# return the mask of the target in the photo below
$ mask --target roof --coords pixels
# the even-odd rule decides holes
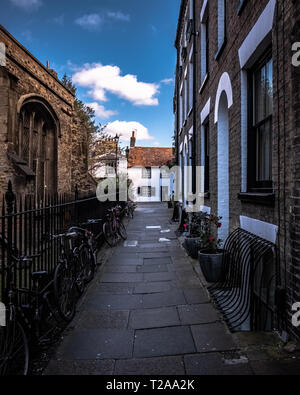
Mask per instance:
[[[134,147],[129,150],[128,167],[159,167],[165,165],[173,160],[173,148],[149,147]]]

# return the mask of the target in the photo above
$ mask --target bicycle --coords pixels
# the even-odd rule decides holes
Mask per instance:
[[[137,206],[136,204],[130,201],[128,202],[127,203],[125,209],[125,214],[126,216],[132,218],[133,220],[134,216],[134,213]]]
[[[124,240],[128,239],[127,238],[127,232],[125,227],[120,218],[121,212],[121,206],[117,206],[108,210],[106,217],[106,219],[103,225],[103,233],[105,240],[110,247],[112,247],[116,245],[120,238],[120,237]]]
[[[93,280],[97,266],[96,261],[96,254],[94,250],[94,237],[93,233],[85,229],[75,226],[77,227],[71,227],[68,231],[69,233],[76,232],[78,236],[77,239],[80,243],[77,243],[78,250],[78,254],[80,262],[81,267],[84,273],[84,280],[86,284],[90,283]]]
[[[51,291],[52,283],[48,283],[42,290],[41,285],[43,281],[48,280],[48,273],[44,271],[30,273],[33,281],[33,289],[27,289],[17,288],[14,283],[14,278],[19,271],[30,269],[35,259],[39,258],[40,255],[25,256],[18,256],[17,252],[10,247],[8,241],[0,235],[0,239],[1,243],[8,253],[10,264],[5,266],[2,274],[6,273],[7,289],[5,293],[5,300],[7,301],[6,318],[6,327],[0,327],[0,375],[27,375],[29,368],[30,355],[29,350],[29,342],[42,346],[52,343],[63,328],[57,314],[55,305],[52,298],[53,295]]]

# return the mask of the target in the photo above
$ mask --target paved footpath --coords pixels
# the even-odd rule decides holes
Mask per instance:
[[[103,269],[89,288],[81,304],[77,315],[45,372],[49,375],[69,374],[84,375],[156,375],[251,374],[255,373],[255,366],[248,361],[239,350],[234,338],[222,322],[219,314],[210,302],[208,294],[201,284],[192,264],[181,247],[174,232],[178,225],[170,223],[170,212],[165,205],[149,204],[138,206],[134,220],[129,221],[127,243],[120,242]],[[264,359],[261,354],[256,359]],[[162,228],[147,228],[158,226]]]

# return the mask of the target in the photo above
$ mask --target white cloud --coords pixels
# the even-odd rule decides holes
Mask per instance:
[[[39,8],[42,4],[41,0],[10,0],[12,4],[27,11],[30,11]]]
[[[102,24],[103,22],[103,18],[101,15],[97,14],[88,14],[80,17],[75,20],[75,23],[82,27],[87,29],[90,30],[95,30],[99,28]]]
[[[159,142],[154,142],[153,145],[157,147],[161,145]]]
[[[104,107],[104,106],[97,104],[99,103],[93,102],[92,103],[88,103],[85,105],[91,108],[95,111],[95,115],[100,118],[105,119],[107,119],[111,117],[112,116],[117,114],[117,112],[110,110],[106,110]]]
[[[82,69],[76,72],[73,77],[73,81],[80,86],[90,88],[89,93],[95,100],[102,101],[107,101],[105,94],[105,92],[109,92],[123,99],[125,99],[137,106],[157,106],[159,103],[155,95],[159,93],[159,85],[154,83],[139,82],[137,76],[129,74],[122,76],[119,66],[103,65],[99,63],[97,64],[85,64]]]
[[[108,17],[112,19],[114,19],[120,21],[124,21],[129,22],[130,20],[130,15],[126,14],[123,13],[119,11],[115,12],[108,11],[107,14]]]
[[[161,80],[161,83],[168,85],[173,84],[174,83],[174,79],[172,78],[168,78]]]
[[[151,136],[150,137],[148,129],[140,123],[138,122],[134,122],[118,121],[118,120],[111,123],[108,123],[105,129],[106,132],[112,136],[114,136],[117,134],[121,136],[121,141],[130,141],[131,135],[132,137],[132,132],[135,131],[136,139],[140,141],[140,140],[145,141],[152,140],[155,138]]]

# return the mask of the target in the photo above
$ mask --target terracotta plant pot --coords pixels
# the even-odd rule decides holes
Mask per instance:
[[[219,250],[217,254],[212,254],[208,252],[210,251],[205,250],[201,250],[198,254],[199,263],[204,276],[207,282],[212,283],[222,282],[224,279],[224,272],[222,263],[223,257],[223,251]]]
[[[196,238],[188,237],[186,239],[185,237],[184,247],[188,253],[188,255],[194,259],[197,259],[198,255],[198,252],[201,247],[201,245],[200,238]]]

